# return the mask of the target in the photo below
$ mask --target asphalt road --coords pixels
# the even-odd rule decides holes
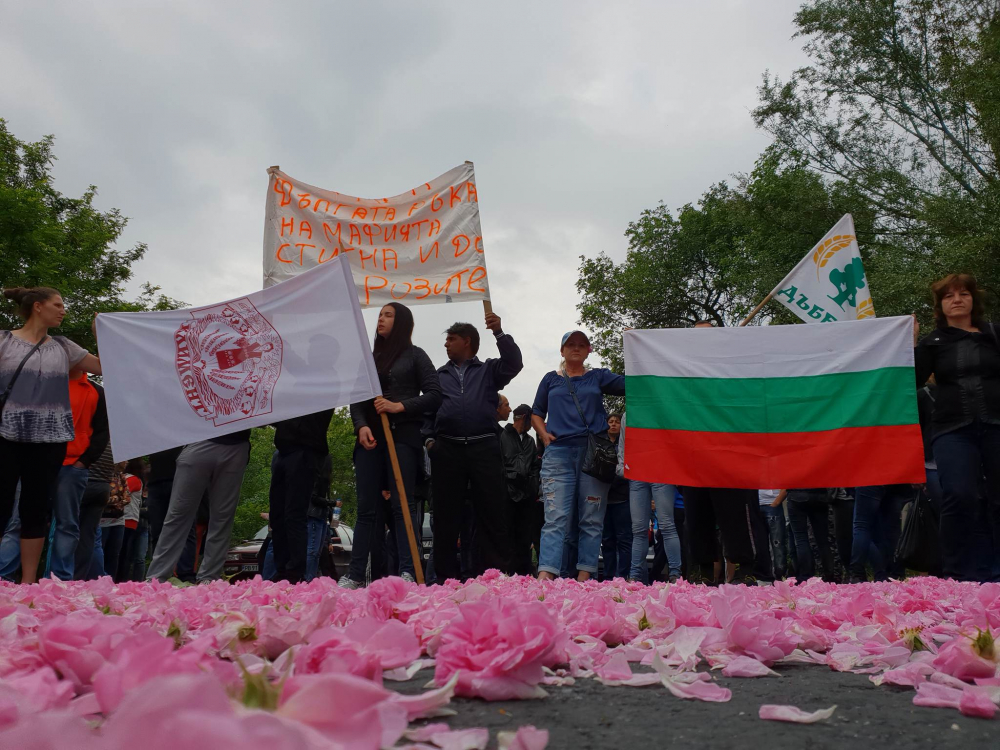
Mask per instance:
[[[551,750],[650,750],[661,747],[688,747],[700,750],[728,749],[753,750],[856,748],[883,750],[898,748],[951,748],[1000,750],[1000,718],[990,720],[964,717],[956,710],[917,707],[912,704],[913,689],[873,685],[867,677],[809,665],[776,666],[782,678],[729,679],[718,676],[717,682],[733,691],[732,700],[726,704],[676,699],[664,687],[606,687],[591,679],[578,680],[573,687],[546,687],[550,697],[540,700],[495,702],[458,698],[451,703],[459,715],[445,720],[452,728],[488,727],[494,748],[496,732],[530,724],[549,730]],[[765,703],[790,704],[807,711],[838,705],[833,718],[808,726],[760,720],[757,709]],[[408,683],[385,683],[405,693],[420,692],[433,675],[431,670],[424,670]]]

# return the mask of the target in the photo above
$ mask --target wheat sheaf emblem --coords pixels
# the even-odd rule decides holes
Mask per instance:
[[[820,269],[825,267],[837,252],[842,249],[851,245],[857,238],[853,235],[836,235],[821,242],[819,246],[813,251],[813,259],[816,266],[817,278],[819,280]]]
[[[859,302],[856,313],[856,319],[862,319],[875,316],[875,313],[872,300],[869,298]]]

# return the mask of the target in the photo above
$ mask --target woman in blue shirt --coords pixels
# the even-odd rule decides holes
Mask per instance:
[[[559,371],[548,372],[540,383],[532,409],[532,425],[545,447],[541,472],[541,489],[545,512],[538,566],[540,580],[551,580],[562,572],[578,571],[578,580],[586,580],[596,573],[609,485],[583,473],[581,469],[586,454],[589,433],[604,434],[608,431],[607,415],[603,402],[603,395],[625,395],[625,378],[604,368],[587,369],[584,364],[591,351],[590,341],[582,331],[572,331],[562,336],[561,351],[563,363]],[[570,384],[584,413],[582,417],[573,400]]]

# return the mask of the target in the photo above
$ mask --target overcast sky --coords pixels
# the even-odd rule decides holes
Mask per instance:
[[[806,61],[791,23],[798,1],[524,2],[148,2],[0,0],[0,115],[23,141],[56,135],[56,188],[73,196],[96,183],[100,209],[118,207],[130,220],[122,244],[149,243],[129,291],[148,280],[193,306],[213,303],[260,289],[266,168],[275,164],[297,179],[352,195],[395,195],[469,160],[474,160],[493,307],[525,353],[525,369],[506,390],[512,404],[531,403],[541,375],[557,366],[560,335],[577,326],[577,258],[604,252],[623,259],[627,223],[661,200],[673,208],[695,201],[712,184],[750,167],[768,141],[750,119],[761,75],[767,68],[783,76]],[[415,342],[443,365],[443,329],[458,319],[483,325],[481,304],[415,305]],[[495,344],[485,340],[480,356],[496,356]],[[372,333],[375,311],[365,312]]]

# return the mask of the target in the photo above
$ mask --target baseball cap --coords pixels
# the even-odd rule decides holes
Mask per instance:
[[[527,414],[531,414],[532,409],[529,405],[525,404],[520,404],[514,409],[513,414],[516,419]]]
[[[590,344],[589,338],[582,330],[574,330],[564,334],[562,337],[560,348],[565,345],[568,340],[572,335],[576,334],[580,334],[585,340],[589,348]]]

